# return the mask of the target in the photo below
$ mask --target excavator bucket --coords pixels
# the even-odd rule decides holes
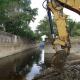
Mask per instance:
[[[61,51],[57,51],[53,56],[52,62],[52,66],[53,66],[60,71],[60,70],[64,69],[64,66],[67,58],[67,54],[66,54],[65,50],[59,50]]]

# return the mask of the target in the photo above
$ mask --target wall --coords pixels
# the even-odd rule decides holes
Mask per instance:
[[[28,49],[36,47],[37,46],[30,41],[26,39],[20,38],[19,36],[13,35],[12,34],[1,31],[0,32],[0,58],[14,54],[25,50]]]

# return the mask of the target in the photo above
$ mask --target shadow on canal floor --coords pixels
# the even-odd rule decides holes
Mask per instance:
[[[41,51],[38,49],[32,49],[32,50],[21,52],[23,53],[18,53],[14,55],[10,56],[0,59],[0,80],[32,80],[33,77],[35,77],[35,75],[40,74],[41,69],[42,71],[42,66],[41,68],[40,64],[44,63],[44,58],[41,57],[44,57],[44,51],[45,50]],[[42,53],[43,51],[43,55]]]

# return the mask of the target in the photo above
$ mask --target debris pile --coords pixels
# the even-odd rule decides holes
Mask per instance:
[[[46,69],[46,70],[42,72],[42,74],[34,78],[36,79],[33,80],[80,80],[80,63],[78,64],[76,63],[72,64],[68,64],[66,63],[63,70],[59,71],[61,70],[58,70],[54,67],[50,67]]]

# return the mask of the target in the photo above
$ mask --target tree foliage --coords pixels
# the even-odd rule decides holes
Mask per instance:
[[[47,17],[44,17],[44,19],[40,21],[40,23],[37,28],[37,30],[40,34],[41,35],[47,35],[48,37],[52,34],[49,33],[51,33],[49,25],[49,22]],[[56,26],[53,18],[53,27],[55,27]]]
[[[2,27],[2,24],[5,29],[5,31],[10,33],[18,35],[23,37],[26,36],[24,37],[29,37],[34,35],[33,30],[32,32],[29,26],[29,24],[30,22],[35,20],[35,16],[37,15],[37,9],[36,8],[32,9],[30,5],[31,4],[30,0],[0,0],[0,24]]]
[[[80,36],[80,22],[76,22],[71,19],[68,19],[67,22],[69,32],[70,36]]]
[[[68,28],[68,29],[70,36],[80,36],[80,22],[76,22],[71,19],[68,18],[66,21]],[[44,19],[40,21],[40,23],[37,28],[37,31],[38,35],[47,35],[48,37],[52,34],[50,34],[50,29],[47,17],[44,18]],[[53,26],[55,30],[56,34],[57,33],[55,20],[53,18]]]

